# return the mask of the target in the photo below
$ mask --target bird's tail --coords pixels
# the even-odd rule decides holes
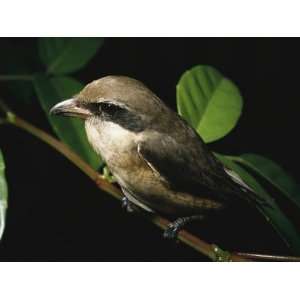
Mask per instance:
[[[276,202],[272,197],[267,194],[263,197],[259,195],[247,184],[246,184],[238,174],[233,171],[229,169],[225,168],[225,172],[228,174],[231,179],[243,194],[250,204],[256,208],[261,214],[264,218],[274,229],[289,248],[296,254],[300,254],[300,235],[297,231],[294,226],[291,222],[278,206]]]

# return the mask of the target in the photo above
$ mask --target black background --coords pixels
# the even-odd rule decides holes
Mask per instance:
[[[14,128],[1,126],[0,131],[0,146],[5,156],[9,189],[9,206],[6,231],[0,246],[0,260],[182,260],[202,260],[206,259],[186,246],[163,240],[160,229],[141,218],[126,214],[120,207],[120,203],[101,191],[83,174],[63,157],[47,146],[26,133]],[[300,182],[298,133],[299,107],[300,39],[242,38],[107,38],[103,47],[84,69],[76,73],[75,77],[85,83],[108,74],[119,74],[131,76],[144,82],[172,108],[176,109],[175,87],[182,73],[189,68],[199,64],[205,64],[214,66],[238,85],[244,98],[244,107],[243,114],[236,128],[222,140],[210,144],[211,149],[222,153],[235,154],[250,152],[262,154],[280,163],[299,182]],[[255,236],[260,230],[259,225],[252,225],[252,237],[239,240],[231,237],[232,231],[222,232],[221,239],[216,232],[224,226],[218,222],[212,231],[205,226],[197,225],[196,229],[199,235],[212,242],[222,242],[221,246],[229,249],[254,251],[258,250],[276,253],[287,253],[271,233],[258,241]],[[44,114],[35,99],[31,102],[23,103],[6,91],[7,83],[0,82],[1,94],[19,114],[45,130],[52,133]],[[36,39],[28,38],[0,39],[0,44],[8,42],[15,46],[15,52],[24,57],[37,57]],[[42,66],[35,61],[34,71],[42,70]],[[292,216],[294,209],[290,207],[288,211]],[[236,230],[240,230],[237,217]]]

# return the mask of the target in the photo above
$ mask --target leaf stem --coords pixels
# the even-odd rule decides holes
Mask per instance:
[[[6,119],[7,123],[11,124],[33,135],[49,145],[67,158],[86,174],[87,176],[97,184],[98,188],[108,193],[121,201],[122,195],[121,190],[115,185],[110,183],[101,177],[102,176],[92,168],[67,146],[47,133],[12,113],[4,103],[0,101],[0,109],[4,110],[8,115],[11,114],[15,117]],[[199,252],[213,260],[220,260],[217,252],[225,252],[216,246],[217,245],[210,244],[193,235],[185,230],[181,230],[178,234],[178,239],[195,250]],[[266,255],[251,253],[234,252],[232,253],[226,252],[228,255],[227,259],[230,261],[250,261],[255,259],[278,260],[300,260],[300,258],[280,256]],[[158,215],[150,215],[145,214],[144,216],[154,224],[162,229],[166,229],[170,221]]]
[[[33,80],[33,76],[31,75],[21,74],[23,75],[0,75],[0,81],[31,81]]]

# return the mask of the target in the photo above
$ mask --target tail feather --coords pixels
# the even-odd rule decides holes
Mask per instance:
[[[239,189],[243,193],[250,204],[255,206],[265,219],[275,230],[288,247],[296,254],[300,254],[300,236],[299,234],[291,222],[282,211],[277,204],[275,200],[266,193],[264,193],[264,198],[260,195],[245,182],[237,173],[232,170],[225,167],[224,169],[231,179]]]

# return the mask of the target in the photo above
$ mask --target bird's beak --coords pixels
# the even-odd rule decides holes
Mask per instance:
[[[67,116],[78,117],[82,119],[87,119],[90,115],[91,117],[91,113],[84,105],[80,104],[78,100],[74,99],[71,99],[60,102],[50,109],[50,114],[55,115],[60,115]]]

